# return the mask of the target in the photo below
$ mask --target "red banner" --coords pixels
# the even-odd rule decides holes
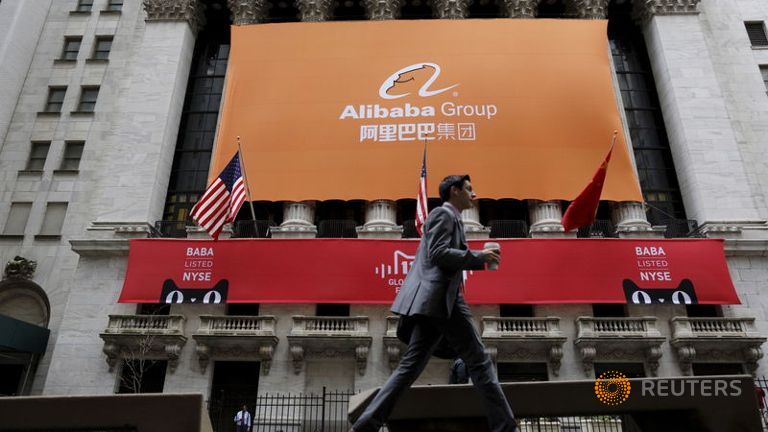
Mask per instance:
[[[131,239],[128,267],[120,302],[163,303],[324,303],[387,304],[392,301],[412,262],[418,240],[316,239],[236,239],[220,241],[159,239]],[[499,271],[474,271],[466,273],[466,297],[471,304],[543,303],[738,304],[739,300],[730,278],[721,240],[710,239],[648,240],[620,239],[499,239],[503,258]],[[470,248],[480,249],[484,241],[470,241]]]

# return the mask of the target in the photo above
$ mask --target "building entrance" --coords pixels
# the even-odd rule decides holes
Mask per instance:
[[[234,417],[244,404],[248,406],[249,412],[253,415],[255,411],[256,400],[258,393],[258,386],[260,367],[260,362],[248,361],[216,361],[214,364],[213,381],[209,403],[209,412],[214,432],[229,432],[234,431]]]

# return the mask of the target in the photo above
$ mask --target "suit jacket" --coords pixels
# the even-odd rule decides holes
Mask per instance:
[[[448,203],[431,211],[424,225],[424,234],[419,245],[415,260],[391,308],[392,312],[407,317],[417,315],[443,319],[450,318],[462,284],[463,270],[484,268],[484,261],[480,253],[469,251],[463,228],[463,223]]]

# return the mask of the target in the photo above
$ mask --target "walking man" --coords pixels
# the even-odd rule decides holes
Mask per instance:
[[[387,419],[400,395],[415,381],[426,366],[431,355],[442,339],[454,348],[465,363],[473,384],[479,392],[486,407],[491,432],[515,432],[516,426],[512,411],[504,395],[494,372],[491,359],[485,352],[480,338],[471,321],[471,314],[463,295],[463,270],[483,270],[485,265],[500,262],[500,250],[469,251],[464,232],[461,211],[472,208],[475,195],[468,175],[454,176],[444,178],[438,188],[443,205],[430,212],[424,226],[424,232],[413,264],[390,310],[401,316],[397,335],[408,347],[399,365],[352,427],[351,432],[377,432]]]

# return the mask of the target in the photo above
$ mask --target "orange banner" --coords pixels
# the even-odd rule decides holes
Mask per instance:
[[[428,142],[427,164],[431,197],[436,197],[440,178],[452,173],[469,173],[480,198],[574,199],[588,182],[607,151],[613,130],[620,130],[601,199],[643,201],[639,186],[626,145],[611,77],[605,20],[493,20],[440,20],[266,24],[232,27],[232,44],[223,109],[210,174],[216,176],[238,148],[236,138],[241,137],[244,163],[253,200],[399,199],[416,197],[424,140]]]

